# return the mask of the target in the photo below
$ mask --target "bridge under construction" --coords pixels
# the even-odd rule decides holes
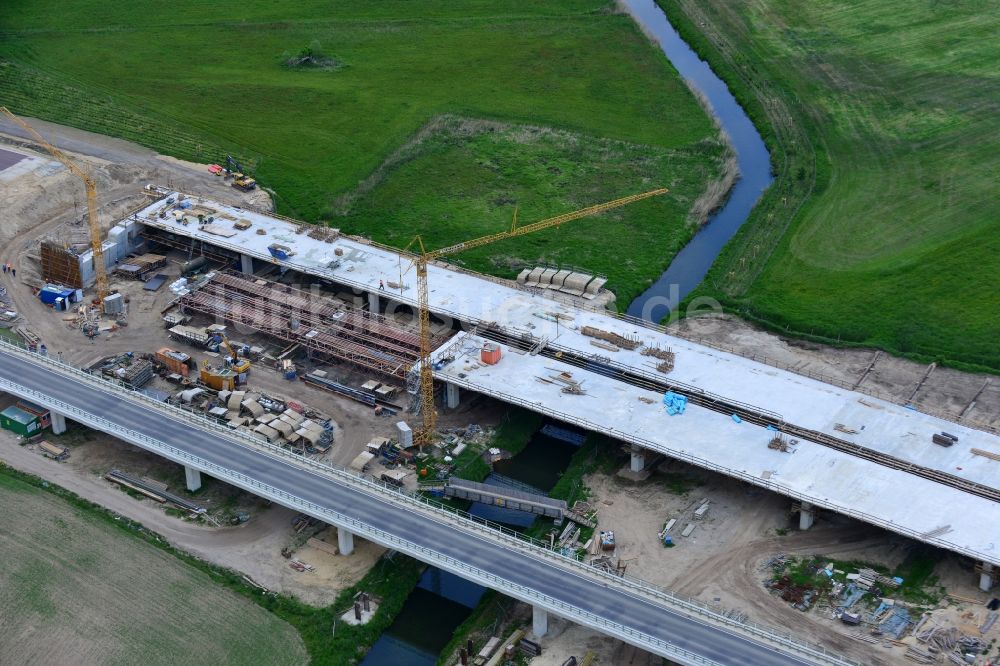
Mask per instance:
[[[983,587],[992,585],[1000,558],[1000,522],[993,520],[1000,495],[996,459],[977,452],[1000,452],[1000,436],[991,430],[956,422],[854,390],[825,383],[671,335],[663,327],[569,302],[551,289],[526,287],[438,262],[429,265],[429,308],[441,324],[432,363],[443,410],[459,405],[461,391],[475,391],[632,444],[634,471],[642,468],[646,451],[657,452],[792,497],[803,528],[809,528],[818,509],[834,511],[973,558],[981,564]],[[275,215],[189,198],[200,214],[215,221],[197,224],[178,207],[182,194],[166,192],[121,222],[125,237],[201,253],[241,269],[215,278],[206,289],[183,295],[180,302],[196,310],[220,316],[220,308],[260,310],[259,286],[245,278],[263,270],[293,271],[341,290],[353,290],[367,311],[337,314],[344,337],[327,341],[332,356],[398,376],[413,362],[417,342],[411,334],[395,332],[386,317],[418,304],[417,283],[411,262],[398,251],[330,230],[305,233],[306,225]],[[316,329],[308,319],[331,320],[321,304],[286,299],[279,324],[257,311],[241,321],[259,329],[289,335],[287,321],[298,320],[302,336]],[[483,362],[485,345],[494,349],[498,362]],[[670,395],[681,399],[682,409],[670,407]]]

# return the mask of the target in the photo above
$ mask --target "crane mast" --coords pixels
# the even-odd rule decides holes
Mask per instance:
[[[415,438],[420,447],[430,442],[436,425],[437,416],[434,406],[433,369],[431,365],[431,343],[428,268],[430,261],[503,240],[533,233],[579,219],[591,216],[638,201],[668,193],[667,188],[660,188],[588,207],[519,227],[514,223],[509,231],[492,234],[431,251],[427,251],[420,236],[416,236],[407,247],[405,251],[416,245],[412,264],[416,269],[418,292],[418,308],[420,347],[419,354],[419,383],[422,424]]]
[[[96,289],[99,298],[102,302],[109,292],[109,281],[104,261],[97,205],[96,183],[90,173],[79,166],[65,154],[45,139],[27,123],[4,106],[0,106],[0,112],[18,126],[27,132],[31,138],[39,144],[56,159],[69,169],[73,174],[82,180],[85,188],[87,207],[87,218],[96,279]]]

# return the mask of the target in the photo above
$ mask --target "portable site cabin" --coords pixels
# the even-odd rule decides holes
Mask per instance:
[[[76,294],[76,290],[56,285],[45,285],[38,293],[39,298],[42,303],[49,305],[58,310],[68,310],[70,305],[74,301]]]
[[[40,431],[42,427],[38,416],[27,412],[15,406],[11,406],[0,412],[0,426],[4,429],[26,437],[35,434]]]
[[[51,426],[51,420],[50,411],[46,408],[31,402],[24,400],[17,400],[16,407],[33,416],[37,417],[40,428],[45,428]]]

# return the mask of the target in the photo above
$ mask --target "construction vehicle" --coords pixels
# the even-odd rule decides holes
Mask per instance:
[[[87,204],[87,217],[91,246],[93,253],[93,263],[96,279],[96,288],[98,297],[102,303],[104,298],[109,295],[109,281],[103,255],[103,251],[97,205],[96,184],[89,172],[79,166],[60,150],[46,140],[29,125],[4,106],[0,106],[0,112],[28,133],[32,138],[71,172],[82,180],[85,188]]]
[[[256,188],[256,182],[254,178],[245,175],[246,171],[241,164],[236,161],[231,155],[226,155],[226,161],[227,167],[225,175],[230,175],[233,179],[232,186],[245,191],[250,191]]]
[[[420,235],[416,236],[404,249],[404,254],[410,254],[411,267],[415,266],[418,286],[418,305],[420,346],[418,360],[419,376],[420,407],[422,414],[422,424],[415,437],[415,442],[421,447],[431,442],[437,418],[434,403],[433,369],[431,363],[431,342],[428,273],[428,263],[446,256],[507,239],[529,234],[630,204],[638,201],[668,193],[666,187],[625,197],[536,222],[525,226],[518,226],[516,209],[510,230],[451,245],[437,250],[427,251]]]
[[[236,350],[225,335],[226,334],[220,333],[221,338],[220,347],[224,347],[230,356],[227,362],[228,367],[237,373],[244,374],[249,372],[251,365],[249,359],[240,356]]]
[[[250,191],[256,188],[256,183],[255,179],[248,177],[241,173],[235,173],[232,186],[244,191]]]

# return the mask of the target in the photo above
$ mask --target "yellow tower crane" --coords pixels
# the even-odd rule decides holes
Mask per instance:
[[[422,446],[430,442],[436,423],[437,416],[434,406],[433,372],[431,365],[431,343],[428,274],[428,263],[444,257],[503,240],[533,233],[579,219],[591,216],[645,199],[667,193],[667,189],[661,188],[599,204],[523,226],[517,227],[516,213],[510,230],[493,234],[431,251],[426,250],[421,237],[416,235],[403,252],[413,251],[412,265],[416,267],[418,290],[418,306],[420,346],[419,353],[420,388],[422,419],[422,424],[415,441]]]
[[[0,112],[25,131],[48,152],[84,182],[87,203],[89,234],[93,253],[94,269],[96,277],[96,287],[98,296],[101,301],[109,294],[109,283],[103,256],[103,252],[97,208],[96,184],[90,173],[79,166],[61,151],[45,139],[28,124],[5,107],[0,105]]]

